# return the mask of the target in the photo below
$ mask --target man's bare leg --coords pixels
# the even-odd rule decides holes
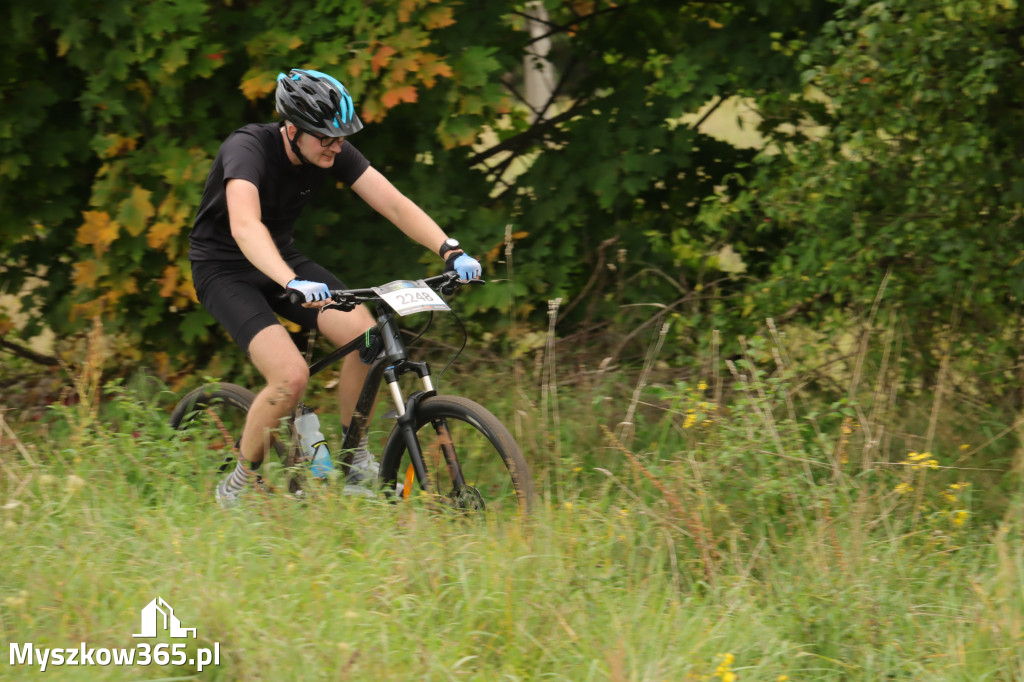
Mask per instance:
[[[269,449],[271,431],[279,426],[281,419],[290,414],[303,394],[309,377],[308,369],[300,353],[283,326],[273,325],[258,332],[249,345],[249,355],[254,364],[267,381],[267,386],[257,394],[247,416],[239,447],[239,458],[235,470],[218,486],[217,497],[223,506],[232,506],[237,500],[238,495],[247,488]]]
[[[340,346],[360,336],[375,323],[366,307],[360,306],[349,312],[329,310],[319,315],[319,328],[334,345]],[[338,389],[339,411],[342,423],[345,428],[350,427],[362,386],[371,367],[361,361],[357,353],[351,353],[343,362],[340,374]],[[351,459],[352,468],[348,476],[349,483],[358,485],[377,477],[378,462],[369,451],[367,435],[365,431]],[[367,414],[364,418],[368,421],[371,415]]]
[[[335,346],[340,346],[365,333],[375,322],[367,309],[361,305],[349,312],[329,310],[319,315],[319,329]],[[342,424],[347,427],[351,421],[361,389],[370,368],[360,360],[357,353],[352,353],[343,361],[339,379],[338,392],[339,410]]]
[[[241,454],[248,461],[254,464],[262,462],[269,444],[269,432],[279,426],[281,420],[290,414],[303,395],[309,378],[308,366],[284,327],[279,324],[260,330],[249,345],[249,354],[253,363],[267,381],[267,385],[258,393],[248,414],[240,445]]]

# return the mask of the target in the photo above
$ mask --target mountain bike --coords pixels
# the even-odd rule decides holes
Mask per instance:
[[[380,453],[379,488],[385,498],[395,501],[424,498],[448,509],[496,514],[529,514],[536,498],[534,484],[524,456],[508,429],[487,409],[468,398],[438,394],[433,384],[429,363],[411,360],[409,347],[426,333],[431,321],[408,346],[402,338],[397,318],[425,312],[451,312],[464,332],[463,344],[445,368],[451,365],[464,350],[469,335],[445,299],[463,284],[453,272],[415,281],[400,280],[369,289],[331,290],[331,302],[324,307],[349,311],[362,302],[373,307],[377,323],[359,337],[309,364],[312,377],[354,351],[370,369],[360,392],[352,422],[344,432],[340,451],[331,453],[343,481],[384,381],[395,409],[381,417],[396,421]],[[209,383],[192,390],[178,402],[170,417],[171,427],[182,432],[183,440],[212,455],[211,468],[223,473],[233,468],[245,418],[255,396],[249,389],[232,383]],[[287,473],[289,492],[299,494],[311,481],[293,423],[306,407],[301,402],[283,427],[270,435],[270,444]],[[399,385],[401,376],[412,373],[419,378],[422,387],[406,396]]]

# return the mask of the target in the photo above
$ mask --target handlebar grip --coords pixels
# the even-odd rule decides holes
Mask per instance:
[[[285,290],[284,295],[291,304],[296,305],[300,305],[305,302],[305,296],[301,293],[297,291],[293,290]]]

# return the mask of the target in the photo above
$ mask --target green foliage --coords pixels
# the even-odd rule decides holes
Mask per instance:
[[[718,197],[722,188],[742,181],[754,152],[716,140],[680,118],[711,101],[768,85],[783,92],[800,87],[787,55],[769,50],[774,28],[801,31],[818,26],[821,3],[803,2],[758,6],[656,3],[588,4],[586,11],[572,3],[546,3],[557,73],[556,96],[536,114],[536,120],[514,120],[498,130],[501,142],[473,158],[488,165],[500,191],[494,199],[506,205],[517,230],[527,233],[516,263],[516,276],[529,281],[536,307],[544,308],[537,298],[560,298],[574,309],[559,315],[564,328],[610,318],[635,325],[640,318],[621,313],[622,304],[651,304],[686,314],[689,323],[710,312],[724,313],[723,307],[704,302],[729,291],[733,276],[716,256],[725,246],[743,244],[735,223],[700,217],[703,200]],[[678,324],[674,342],[685,341],[690,324]],[[650,308],[640,307],[636,314],[651,318]]]
[[[1024,282],[1018,223],[1024,201],[1020,108],[1021,15],[1013,3],[943,1],[934,3],[841,1],[836,18],[798,54],[803,82],[815,98],[796,107],[807,119],[828,127],[803,140],[778,137],[783,154],[762,154],[758,181],[747,190],[766,217],[765,232],[777,239],[765,307],[786,309],[796,306],[827,314],[828,309],[869,309],[884,283],[884,306],[904,316],[910,342],[927,366],[937,366],[927,350],[938,330],[949,324],[968,338],[961,352],[1003,362],[1016,357],[1020,349],[1005,335],[1019,324]]]
[[[1019,332],[1023,258],[1013,243],[1022,200],[1018,105],[1021,20],[1013,2],[874,3],[809,0],[782,3],[548,2],[541,30],[550,41],[555,88],[547,102],[526,102],[523,54],[537,42],[525,28],[535,4],[395,0],[379,3],[309,0],[299,4],[185,2],[134,7],[17,0],[3,10],[11,27],[0,123],[3,287],[16,293],[30,275],[44,280],[24,301],[34,316],[26,336],[45,323],[65,336],[97,313],[162,367],[207,358],[226,341],[192,297],[186,237],[211,157],[226,133],[247,122],[271,119],[274,75],[291,65],[313,66],[339,74],[355,95],[368,130],[355,141],[376,166],[483,260],[491,286],[467,293],[463,306],[497,339],[513,321],[546,326],[547,300],[562,299],[556,324],[560,334],[626,328],[603,338],[613,355],[639,356],[642,333],[669,319],[671,348],[685,358],[718,330],[735,339],[766,315],[804,318],[816,325],[843,324],[873,302],[887,273],[884,300],[907,327],[916,358],[933,383],[944,349],[930,349],[932,334],[944,323],[969,333],[968,342],[950,351],[978,364],[1013,357]],[[436,258],[412,246],[348,192],[329,193],[300,225],[299,243],[355,287],[440,268]],[[700,118],[735,97],[753,104],[760,115],[763,148],[741,148],[712,137]]]
[[[522,527],[448,518],[419,506],[346,497],[331,487],[313,489],[301,504],[281,493],[251,496],[227,514],[213,502],[213,463],[189,447],[167,454],[173,437],[160,406],[176,399],[150,380],[108,384],[103,405],[88,400],[52,410],[53,427],[38,437],[7,433],[0,454],[0,538],[6,550],[5,580],[0,589],[0,629],[6,641],[55,646],[132,647],[139,609],[159,593],[206,646],[219,641],[223,663],[198,679],[380,679],[449,678],[516,678],[595,679],[665,679],[749,677],[756,679],[1002,679],[1019,674],[1024,548],[1015,540],[1024,523],[1019,495],[996,516],[982,516],[979,498],[989,495],[976,470],[950,468],[946,442],[932,455],[905,451],[902,442],[878,453],[871,434],[906,431],[901,421],[858,421],[869,403],[819,406],[800,397],[785,372],[770,369],[771,344],[755,340],[734,378],[688,384],[664,381],[641,393],[645,408],[630,439],[578,424],[614,424],[625,408],[601,381],[550,398],[559,401],[564,425],[558,430],[535,405],[520,402],[523,390],[500,390],[509,371],[484,378],[461,377],[460,393],[491,392],[490,409],[525,426],[528,456],[545,498],[532,522]],[[122,668],[61,668],[72,679],[123,679]],[[272,598],[239,601],[238,594],[265,593],[269,575],[277,579]],[[295,634],[285,639],[264,637],[284,623]],[[193,672],[169,667],[158,671],[167,678]],[[0,676],[21,679],[24,671],[15,667]]]
[[[362,117],[369,123],[381,121],[391,109],[454,76],[453,68],[429,46],[431,33],[451,23],[452,6],[421,0],[378,3],[371,16],[361,2],[311,2],[287,7],[264,3],[223,4],[194,0],[188,2],[145,4],[126,10],[123,3],[10,3],[5,7],[14,36],[2,59],[8,79],[3,88],[0,143],[5,160],[0,170],[4,185],[2,250],[5,289],[16,293],[30,275],[43,276],[47,286],[36,288],[24,307],[42,310],[29,334],[44,322],[64,334],[96,314],[144,348],[158,348],[164,363],[191,357],[210,338],[211,318],[196,305],[187,258],[187,236],[209,165],[219,143],[232,130],[252,120],[270,120],[276,73],[291,66],[313,66],[338,72],[360,101]],[[461,118],[454,114],[435,134],[450,145],[457,142],[446,125],[457,125]],[[464,92],[452,92],[448,104],[456,109],[464,104]]]
[[[508,1],[496,13],[494,5],[407,0],[378,3],[313,1],[290,5],[185,2],[124,8],[116,2],[87,7],[62,1],[41,5],[19,0],[6,6],[13,38],[3,58],[9,74],[0,121],[4,187],[3,275],[7,291],[17,291],[30,274],[45,278],[25,306],[43,311],[33,320],[66,334],[97,313],[142,348],[158,350],[161,366],[204,354],[203,349],[224,343],[192,296],[186,237],[211,157],[228,132],[249,121],[270,119],[275,74],[291,65],[310,66],[335,72],[348,84],[369,127],[357,143],[392,180],[485,259],[490,276],[501,275],[507,225],[519,249],[519,281],[494,285],[467,302],[474,311],[496,311],[499,325],[512,287],[517,287],[518,316],[543,315],[545,298],[591,299],[563,316],[566,326],[613,314],[619,304],[672,298],[698,288],[706,270],[718,273],[715,253],[733,237],[729,230],[694,222],[700,203],[748,161],[752,153],[706,137],[678,120],[711,98],[770,83],[785,89],[795,85],[789,56],[767,50],[774,27],[816,25],[815,2],[753,7],[549,2],[547,25],[558,83],[548,104],[533,112],[517,101],[523,75],[522,56],[533,40],[524,29],[525,3]],[[354,284],[410,275],[405,239],[380,240],[379,218],[341,192],[307,215],[300,242]],[[633,278],[625,280],[602,266],[613,261]],[[424,267],[438,267],[426,253]]]

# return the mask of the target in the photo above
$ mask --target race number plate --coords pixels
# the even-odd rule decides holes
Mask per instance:
[[[372,287],[374,291],[400,315],[404,316],[425,311],[446,311],[450,309],[437,293],[421,281],[398,280],[379,287]]]

